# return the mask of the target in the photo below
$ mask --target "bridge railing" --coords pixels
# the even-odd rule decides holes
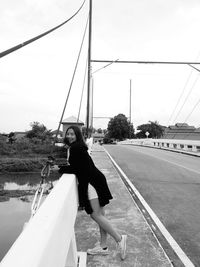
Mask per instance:
[[[151,146],[156,147],[173,149],[186,151],[193,152],[200,152],[200,141],[196,140],[184,140],[166,139],[155,139],[148,138],[144,139],[128,139],[124,141],[120,142],[120,144],[129,144],[138,145]]]
[[[57,183],[51,192],[47,197],[32,219],[28,223],[27,225],[13,245],[1,262],[0,267],[7,267],[16,266],[25,267],[73,267],[77,266],[81,267],[86,266],[86,253],[78,253],[77,251],[74,227],[78,206],[78,200],[76,178],[74,174],[64,174]]]

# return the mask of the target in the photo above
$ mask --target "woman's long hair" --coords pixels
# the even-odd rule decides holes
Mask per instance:
[[[87,146],[85,142],[81,131],[79,127],[75,126],[70,126],[67,130],[65,134],[64,140],[63,140],[65,144],[70,145],[70,143],[68,141],[67,136],[66,138],[68,130],[71,129],[74,131],[76,138],[76,143],[87,148]]]

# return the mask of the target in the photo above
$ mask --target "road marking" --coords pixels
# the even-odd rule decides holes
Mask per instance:
[[[105,151],[113,163],[114,165],[132,189],[142,204],[150,215],[155,224],[159,229],[172,248],[179,258],[184,265],[186,267],[195,267],[195,266],[188,257],[178,244],[165,227],[154,212],[147,203],[139,192],[136,188],[130,181],[126,175],[123,171],[114,160],[105,148]]]
[[[194,172],[198,174],[200,174],[200,171],[195,170],[184,166],[180,164],[175,163],[171,161],[164,159],[161,158],[148,153],[140,152],[142,151],[136,151],[138,152],[149,156],[153,157],[162,161],[165,161],[179,167],[181,167],[187,170]]]

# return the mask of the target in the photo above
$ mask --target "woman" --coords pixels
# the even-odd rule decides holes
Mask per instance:
[[[59,173],[73,173],[77,176],[78,184],[79,204],[91,217],[99,226],[100,232],[100,244],[92,249],[88,249],[87,253],[91,255],[105,255],[109,254],[107,246],[107,234],[111,235],[117,243],[118,247],[120,251],[121,259],[125,259],[126,253],[126,243],[127,235],[121,235],[117,232],[115,230],[105,216],[104,210],[104,206],[113,198],[108,187],[107,182],[105,177],[96,167],[88,152],[88,148],[83,139],[82,133],[78,127],[74,126],[70,126],[67,130],[64,141],[69,147],[68,152],[68,158],[69,166],[60,166]]]

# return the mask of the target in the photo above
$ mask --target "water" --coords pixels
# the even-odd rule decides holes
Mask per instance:
[[[30,217],[31,213],[31,207],[33,196],[26,196],[26,198],[22,197],[27,190],[32,190],[32,194],[34,193],[40,181],[40,174],[9,174],[4,175],[0,175],[0,191],[3,196],[3,198],[0,194],[0,262],[14,242],[23,230],[24,223],[28,221]],[[60,175],[57,173],[52,173],[51,177],[52,181],[56,181]],[[19,197],[10,197],[10,195],[13,195],[14,190],[19,190],[21,193],[18,192]],[[2,194],[7,191],[6,197]]]
[[[10,201],[0,202],[0,255],[0,260],[3,260],[2,259],[14,242],[22,231],[24,223],[30,218],[30,209],[31,203],[23,202],[19,199],[15,198],[10,198]]]

